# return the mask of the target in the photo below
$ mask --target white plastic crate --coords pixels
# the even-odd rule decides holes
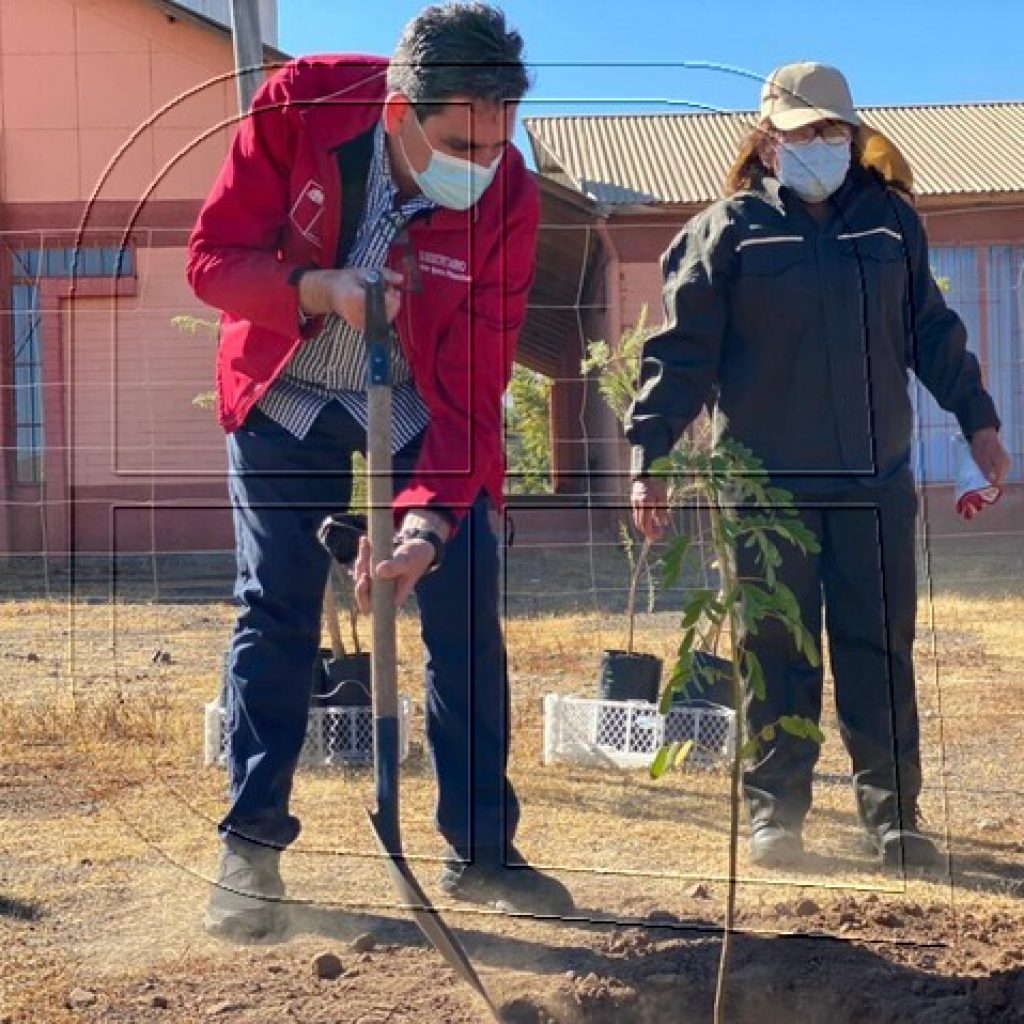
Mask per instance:
[[[372,709],[368,707],[314,707],[310,709],[306,736],[300,757],[300,764],[320,766],[363,764],[370,762],[373,756],[373,724]],[[226,763],[227,736],[224,727],[225,709],[215,700],[205,706],[205,731],[204,758],[206,766]],[[400,757],[404,761],[409,752],[409,722],[412,702],[407,697],[399,696]]]
[[[614,701],[549,694],[544,699],[544,763],[567,762],[619,768],[648,767],[662,744],[695,740],[695,746],[684,767],[708,769],[727,763],[734,751],[736,728],[734,710],[713,705],[673,708],[666,717],[659,714],[657,705],[641,701]]]

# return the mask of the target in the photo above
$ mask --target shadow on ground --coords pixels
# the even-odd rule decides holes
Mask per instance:
[[[0,894],[0,919],[6,918],[27,921],[36,921],[43,917],[43,912],[40,906],[33,902],[18,899]]]
[[[709,922],[694,920],[624,929],[587,921],[551,922],[551,927],[588,929],[586,944],[563,945],[478,930],[446,911],[446,916],[476,966],[485,971],[529,971],[539,980],[538,995],[518,993],[503,1003],[506,1024],[652,1024],[669,1020],[700,1024],[711,1019],[722,936]],[[980,978],[924,970],[881,956],[870,947],[829,936],[735,935],[727,991],[729,1024],[1009,1024],[1024,1020],[1024,972],[1019,968]],[[361,932],[372,931],[383,944],[423,946],[424,941],[414,924],[366,913],[299,907],[294,913],[294,933],[310,932],[348,941]],[[907,954],[927,955],[929,946],[906,942]]]

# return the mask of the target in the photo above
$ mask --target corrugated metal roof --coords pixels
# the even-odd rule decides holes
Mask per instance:
[[[751,112],[545,117],[524,119],[540,173],[575,188],[598,202],[613,204],[701,204],[717,199],[741,140],[758,118]],[[990,194],[1024,191],[1024,102],[863,108],[860,112],[868,124],[887,135],[902,150],[914,169],[916,192],[923,196]]]

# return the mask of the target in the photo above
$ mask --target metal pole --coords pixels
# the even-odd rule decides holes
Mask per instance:
[[[237,87],[240,111],[244,113],[250,109],[253,98],[263,79],[262,67],[264,58],[258,4],[258,0],[232,0],[232,29]]]

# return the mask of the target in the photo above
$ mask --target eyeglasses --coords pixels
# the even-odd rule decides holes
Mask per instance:
[[[851,141],[853,136],[853,127],[845,122],[835,121],[822,121],[813,123],[794,129],[786,131],[776,131],[776,135],[781,141],[791,143],[809,143],[816,137],[821,137],[827,144],[838,145]]]

